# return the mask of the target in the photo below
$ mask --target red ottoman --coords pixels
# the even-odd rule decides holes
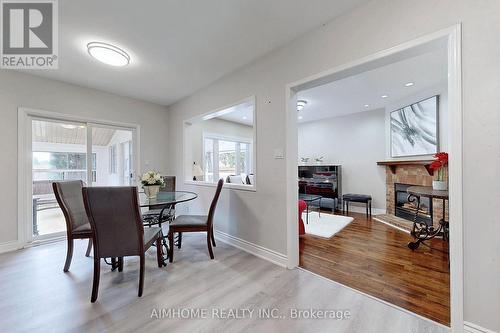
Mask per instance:
[[[305,234],[305,229],[303,221],[302,216],[303,211],[306,209],[307,205],[305,201],[303,200],[299,200],[298,203],[298,222],[299,232],[299,236]]]

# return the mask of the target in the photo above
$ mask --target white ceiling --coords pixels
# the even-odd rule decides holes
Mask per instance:
[[[86,138],[87,128],[80,124],[74,124],[48,121],[34,120],[32,123],[32,141],[40,143],[50,143],[67,144],[86,145]],[[115,129],[103,128],[92,128],[92,144],[95,146],[108,146],[115,133]]]
[[[442,47],[426,53],[355,75],[317,87],[302,91],[297,94],[298,99],[306,100],[307,104],[302,111],[297,112],[300,118],[298,122],[306,122],[383,108],[400,100],[405,99],[422,91],[441,85],[446,85],[447,79],[447,59],[446,48]],[[404,87],[409,82],[415,83],[410,87]],[[387,94],[387,98],[380,97]]]
[[[217,117],[217,118],[232,122],[233,122],[249,126],[253,126],[253,113],[254,107],[253,103],[241,103],[225,110],[224,109],[225,114]]]
[[[59,70],[29,71],[29,73],[158,103],[168,105],[188,95],[246,64],[368,0],[279,0],[267,1],[245,0],[219,0],[215,1],[199,0],[184,1],[176,0],[137,1],[127,0],[87,0],[83,1],[59,1]],[[116,68],[99,63],[88,55],[85,45],[91,41],[107,42],[122,48],[131,55],[131,63],[128,67]]]

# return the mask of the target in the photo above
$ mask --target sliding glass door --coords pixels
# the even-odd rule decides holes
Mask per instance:
[[[128,186],[132,185],[133,173],[133,131],[126,129],[119,129],[111,126],[91,125],[92,141],[92,154],[96,156],[95,165],[95,171],[92,175],[92,185],[103,186]]]
[[[31,179],[28,190],[32,199],[30,203],[31,217],[29,228],[32,232],[31,239],[40,239],[60,236],[65,234],[66,228],[64,217],[57,203],[52,188],[52,183],[56,181],[81,180],[88,186],[122,186],[133,185],[135,181],[135,129],[92,123],[30,117],[31,135]]]

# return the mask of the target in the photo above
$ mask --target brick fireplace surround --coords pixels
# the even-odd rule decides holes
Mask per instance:
[[[397,183],[409,184],[423,186],[432,186],[433,176],[429,175],[426,169],[423,165],[401,165],[394,167],[386,166],[386,204],[387,214],[395,215],[395,188],[394,184]],[[433,199],[433,225],[438,226],[440,218],[442,220],[442,210],[443,200]],[[446,218],[448,214],[448,202],[446,205]],[[447,172],[445,172],[446,176]]]

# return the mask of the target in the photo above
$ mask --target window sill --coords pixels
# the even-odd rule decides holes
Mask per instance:
[[[224,184],[223,188],[235,190],[248,191],[252,192],[256,192],[256,186],[254,185],[248,186],[250,185],[243,185],[238,184],[224,183]],[[217,185],[216,183],[212,183],[203,181],[199,181],[185,180],[183,184],[190,185],[208,187],[216,187]]]

